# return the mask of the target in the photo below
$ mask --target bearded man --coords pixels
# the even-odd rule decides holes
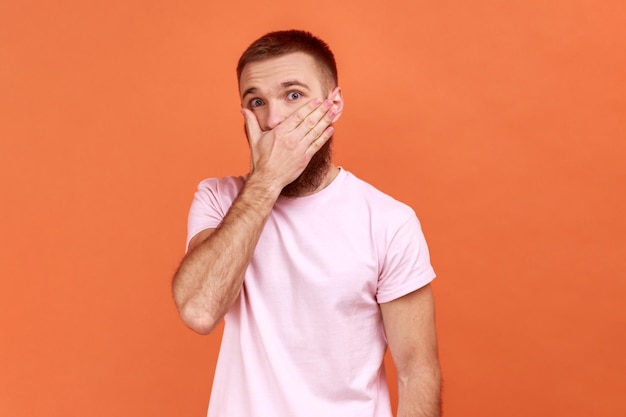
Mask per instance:
[[[331,161],[332,126],[341,116],[344,105],[333,54],[326,43],[308,32],[293,30],[268,33],[251,44],[241,56],[237,68],[242,111],[251,155],[251,171],[245,176],[206,179],[200,183],[189,213],[187,252],[173,280],[173,296],[183,322],[199,334],[209,334],[224,317],[225,325],[208,411],[208,417],[391,417],[392,413],[383,359],[388,346],[397,371],[398,417],[440,416],[440,380],[433,298],[430,283],[435,277],[420,224],[413,209],[371,186]]]

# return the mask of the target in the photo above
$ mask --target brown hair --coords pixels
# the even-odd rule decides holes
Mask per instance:
[[[300,30],[286,30],[271,32],[266,34],[255,41],[245,50],[238,61],[237,70],[237,79],[240,80],[242,72],[245,66],[250,63],[280,56],[294,52],[303,52],[308,54],[313,57],[320,67],[323,77],[322,84],[330,89],[338,85],[338,76],[336,62],[333,54],[329,47],[325,42],[308,32]]]

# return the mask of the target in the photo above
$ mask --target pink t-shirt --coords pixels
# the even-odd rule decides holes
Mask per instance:
[[[276,204],[263,231],[247,271],[240,296],[225,317],[225,327],[207,416],[216,417],[391,417],[391,409],[383,362],[386,342],[378,303],[388,302],[428,284],[435,276],[429,261],[428,249],[417,218],[410,207],[393,199],[341,168],[339,175],[328,187],[313,195],[294,199],[280,199]],[[217,227],[245,182],[241,176],[201,181],[190,211],[187,242],[201,230]]]

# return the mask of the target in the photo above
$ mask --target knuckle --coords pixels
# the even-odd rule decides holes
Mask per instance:
[[[323,132],[323,131],[319,125],[318,125],[312,129],[311,128],[311,132],[314,138],[317,138],[321,136]]]
[[[304,115],[303,115],[299,112],[295,112],[293,116],[294,120],[295,121],[299,124],[305,119]]]
[[[317,140],[316,140],[311,144],[310,148],[315,152],[321,148],[323,141],[319,139]]]

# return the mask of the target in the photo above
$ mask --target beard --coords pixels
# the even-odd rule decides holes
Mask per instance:
[[[333,137],[330,137],[325,143],[313,156],[304,171],[293,181],[284,187],[281,192],[281,196],[286,197],[297,197],[311,193],[318,189],[322,183],[330,167],[332,152],[332,143]]]

